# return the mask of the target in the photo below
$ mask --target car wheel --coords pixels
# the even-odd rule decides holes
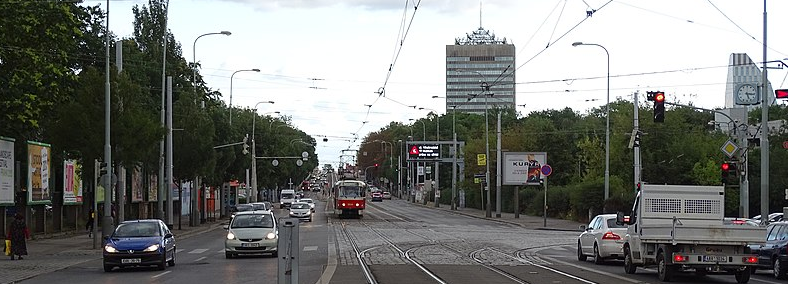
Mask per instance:
[[[775,278],[778,279],[785,279],[787,274],[786,275],[786,270],[785,263],[778,258],[780,257],[774,256],[773,259],[775,259],[773,265],[773,273]]]
[[[578,261],[585,261],[587,260],[587,256],[583,254],[582,249],[580,242],[578,242],[577,249],[577,255]]]
[[[103,265],[104,271],[107,272],[111,272],[113,268],[113,266],[109,265],[105,265],[107,264]]]
[[[233,257],[233,256],[230,252],[226,252],[225,255],[226,259],[232,259]]]
[[[624,260],[624,269],[626,274],[635,274],[637,267],[634,265],[630,251],[628,247],[625,247],[624,250],[625,259]]]
[[[595,243],[593,248],[594,256],[594,263],[598,265],[604,263],[604,260],[599,253],[599,251],[597,243]]]
[[[167,263],[170,267],[175,266],[176,253],[176,249],[174,247],[173,249],[171,261],[170,259]]]

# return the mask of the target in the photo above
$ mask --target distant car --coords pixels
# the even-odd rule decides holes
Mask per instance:
[[[165,269],[166,265],[175,266],[176,250],[176,245],[175,238],[171,232],[161,220],[155,219],[142,219],[144,220],[125,221],[119,224],[112,233],[111,235],[105,238],[105,244],[103,250],[103,266],[105,272],[109,272],[115,267],[148,266],[156,266],[161,270]]]
[[[297,202],[300,202],[307,203],[310,207],[312,213],[316,212],[315,211],[316,204],[315,203],[311,198],[302,198]]]
[[[386,191],[382,193],[382,198],[385,199],[391,200],[392,198],[392,196],[390,192]]]
[[[272,210],[272,207],[268,206],[270,205],[264,202],[254,202],[256,203],[251,203],[253,210]]]
[[[588,226],[582,225],[579,228],[583,231],[578,238],[577,247],[577,256],[579,261],[586,261],[588,256],[594,257],[594,264],[601,264],[607,259],[624,259],[623,246],[624,242],[623,238],[627,232],[627,228],[623,225],[616,224],[616,214],[604,214],[595,216],[589,223]]]
[[[371,197],[371,201],[383,201],[383,194],[379,192],[373,192]]]
[[[231,208],[231,213],[232,211],[231,218],[234,218],[237,212],[253,211],[254,209],[253,205],[251,204],[237,204],[237,205]]]
[[[295,202],[291,205],[289,215],[292,218],[296,218],[300,220],[305,220],[312,221],[312,211],[310,206],[308,203],[300,202]]]
[[[235,217],[231,220],[229,225],[224,225],[227,232],[225,240],[225,257],[229,259],[241,254],[254,254],[269,253],[276,257],[278,256],[278,233],[276,223],[276,219],[271,211],[245,211],[243,212],[238,212]]]
[[[767,232],[765,243],[749,245],[750,250],[754,254],[758,254],[758,264],[756,267],[760,269],[771,269],[775,278],[780,279],[784,279],[788,278],[788,222],[775,222],[768,225],[766,230]]]
[[[734,217],[725,217],[723,220],[723,225],[744,225],[757,226],[760,224],[757,222],[753,221],[749,219],[738,218]]]

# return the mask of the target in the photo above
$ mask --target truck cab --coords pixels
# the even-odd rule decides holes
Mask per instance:
[[[292,203],[295,202],[296,196],[295,190],[289,189],[282,189],[280,195],[280,209],[289,208]]]

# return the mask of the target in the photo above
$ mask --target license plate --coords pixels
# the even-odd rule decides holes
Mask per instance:
[[[728,262],[728,257],[724,256],[704,256],[703,259],[704,262]]]
[[[122,259],[122,263],[125,264],[134,264],[141,263],[141,259],[139,258],[133,258],[129,259]]]
[[[244,247],[259,247],[259,244],[257,243],[242,243],[241,246]]]

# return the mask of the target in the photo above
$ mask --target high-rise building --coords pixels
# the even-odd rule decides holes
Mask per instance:
[[[515,91],[515,45],[507,43],[506,38],[498,39],[493,33],[481,27],[463,37],[457,38],[453,45],[446,45],[446,110],[454,109],[458,111],[479,114],[484,114],[486,108],[515,108],[516,104]]]

